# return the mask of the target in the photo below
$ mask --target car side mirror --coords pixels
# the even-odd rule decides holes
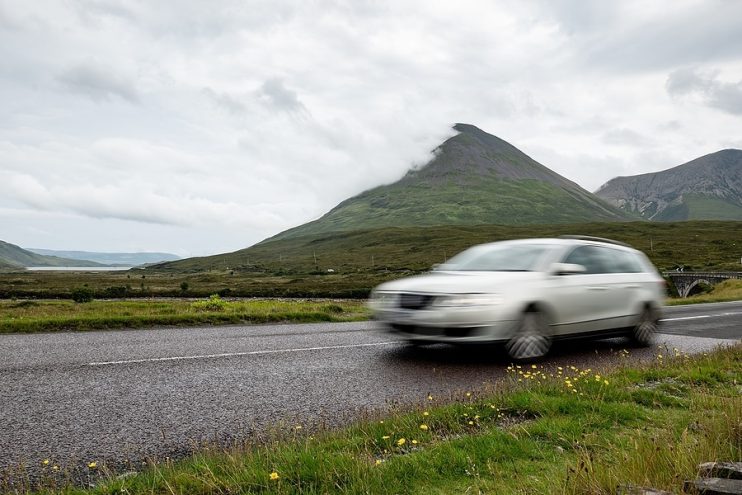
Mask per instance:
[[[577,264],[565,263],[555,263],[551,265],[550,270],[551,274],[560,276],[562,275],[581,274],[586,272],[587,270],[585,266]]]

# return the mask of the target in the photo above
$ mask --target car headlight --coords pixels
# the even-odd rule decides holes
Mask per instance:
[[[475,293],[473,294],[453,294],[437,297],[432,305],[440,307],[464,307],[497,305],[502,303],[503,299],[500,294],[482,293]]]
[[[384,291],[372,291],[370,298],[369,303],[377,307],[388,306],[392,306],[397,302],[398,294],[394,292]]]

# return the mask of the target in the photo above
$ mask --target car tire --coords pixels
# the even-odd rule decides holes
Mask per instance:
[[[520,361],[527,361],[539,359],[546,355],[550,349],[551,345],[551,338],[549,326],[545,317],[541,312],[535,311],[527,311],[523,315],[513,336],[505,345],[507,353],[513,360]]]
[[[636,325],[632,328],[630,338],[637,344],[643,346],[650,346],[654,341],[658,328],[659,317],[656,311],[649,307],[645,307],[640,316]]]

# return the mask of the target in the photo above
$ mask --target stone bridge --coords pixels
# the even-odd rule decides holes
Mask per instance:
[[[714,285],[728,279],[742,279],[742,272],[696,272],[670,271],[668,272],[662,272],[664,276],[672,281],[677,289],[680,296],[685,298],[690,294],[691,290],[700,283],[704,283],[710,285]]]

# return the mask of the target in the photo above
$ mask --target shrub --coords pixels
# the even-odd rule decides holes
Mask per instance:
[[[191,308],[197,311],[223,311],[228,307],[228,303],[222,299],[218,294],[213,294],[206,300],[202,300],[191,303]]]
[[[127,293],[127,286],[113,286],[106,288],[103,292],[104,297],[111,298],[122,298],[126,297]]]
[[[330,304],[323,306],[323,308],[322,308],[325,312],[334,313],[341,313],[344,311],[342,307],[336,304]]]
[[[72,300],[78,303],[92,302],[94,293],[92,289],[88,287],[79,287],[72,290]]]
[[[188,291],[189,287],[189,286],[188,282],[185,281],[180,284],[180,288],[183,293],[185,293]]]

